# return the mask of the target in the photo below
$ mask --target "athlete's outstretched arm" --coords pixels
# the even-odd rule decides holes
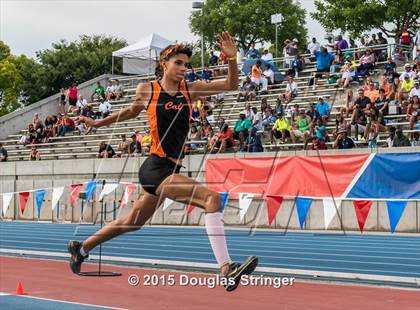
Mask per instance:
[[[134,118],[146,107],[147,103],[151,96],[152,89],[149,83],[139,83],[136,89],[136,96],[134,102],[129,106],[117,112],[113,113],[109,116],[103,119],[92,120],[91,118],[82,116],[78,118],[83,122],[85,122],[88,127],[97,127],[106,126],[116,122],[119,122]]]
[[[238,67],[236,59],[237,51],[236,44],[234,40],[228,32],[224,32],[219,35],[219,45],[223,53],[227,56],[229,60],[228,75],[227,79],[223,80],[215,81],[208,83],[200,81],[194,82],[189,85],[189,90],[193,100],[194,100],[201,96],[207,96],[212,95],[226,91],[237,90],[239,82],[238,73]]]

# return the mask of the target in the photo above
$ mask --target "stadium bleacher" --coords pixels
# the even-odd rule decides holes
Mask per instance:
[[[36,144],[37,149],[40,153],[42,159],[95,158],[100,141],[104,141],[116,149],[122,134],[130,135],[136,129],[142,134],[148,126],[145,113],[141,113],[136,119],[126,121],[100,128],[96,132],[86,135],[80,135],[75,131],[60,137],[53,137],[49,143]],[[330,135],[335,127],[335,117],[345,105],[345,99],[346,89],[340,88],[335,84],[329,84],[326,79],[320,79],[321,84],[314,90],[308,83],[316,71],[315,62],[310,62],[295,80],[298,86],[299,95],[289,103],[289,107],[296,104],[300,107],[308,108],[311,103],[315,103],[319,96],[323,96],[330,105],[331,109],[331,115],[326,127]],[[244,102],[237,102],[236,98],[239,91],[233,91],[224,94],[224,102],[213,111],[216,120],[222,116],[232,129],[238,117],[240,111],[244,110]],[[24,146],[17,143],[25,130],[26,124],[22,124],[22,131],[9,136],[6,140],[0,141],[8,151],[8,161],[28,160],[31,145]],[[123,99],[112,102],[112,112],[117,111],[131,103],[135,94],[135,86],[149,77],[135,76],[131,77],[118,77],[125,88],[126,94]],[[283,83],[270,85],[268,94],[258,96],[258,100],[248,101],[253,106],[259,107],[262,98],[266,98],[269,105],[274,106],[278,95],[284,91],[286,85]],[[262,133],[263,137],[263,148],[270,151],[283,149],[290,150],[298,150],[304,147],[304,142],[295,143],[275,144],[268,143],[271,139]],[[411,132],[406,116],[402,115],[388,115],[386,118],[388,122],[386,126],[401,126],[406,134]],[[385,147],[388,132],[380,132],[377,142],[379,147]],[[378,62],[372,76],[378,81],[378,75],[383,72],[383,63]],[[366,141],[355,141],[358,147],[368,147]],[[94,111],[98,110],[99,102],[93,102]],[[278,65],[283,62],[282,57],[274,60]],[[400,63],[397,72],[403,71]],[[329,148],[333,142],[328,142]],[[223,78],[226,76],[218,76],[217,78]],[[280,69],[283,73],[286,69]],[[202,147],[200,151],[206,149]],[[359,87],[358,85],[352,87]]]

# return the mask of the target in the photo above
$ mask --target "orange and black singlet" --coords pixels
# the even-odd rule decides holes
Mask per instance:
[[[149,123],[152,140],[150,153],[161,157],[184,158],[183,150],[186,139],[190,128],[189,124],[191,116],[191,100],[186,81],[182,80],[179,84],[177,93],[173,96],[169,95],[162,87],[159,81],[151,81],[152,93],[147,109],[147,116]]]

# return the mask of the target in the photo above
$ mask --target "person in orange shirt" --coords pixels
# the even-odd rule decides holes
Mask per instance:
[[[385,74],[381,76],[380,85],[379,84],[379,89],[383,89],[385,92],[385,96],[388,97],[391,91],[391,86],[389,82],[386,74]]]
[[[251,74],[251,81],[258,85],[258,87],[261,83],[262,87],[262,91],[264,92],[267,92],[268,87],[268,83],[267,79],[263,75],[263,71],[261,67],[262,62],[260,61],[262,60],[257,60],[253,66],[252,65]]]
[[[369,90],[365,91],[365,95],[370,99],[371,103],[375,102],[378,97],[379,99],[380,93],[379,95],[378,89],[377,91],[375,85],[372,81],[369,85]]]

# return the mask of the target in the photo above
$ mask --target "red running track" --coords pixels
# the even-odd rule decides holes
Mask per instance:
[[[385,287],[360,286],[344,284],[327,284],[312,282],[295,282],[293,286],[284,286],[277,289],[271,286],[242,286],[232,293],[228,293],[221,287],[210,289],[206,287],[192,286],[160,286],[156,287],[130,286],[127,281],[129,275],[134,274],[140,275],[153,274],[166,276],[170,274],[178,278],[181,274],[197,277],[208,277],[212,275],[148,269],[134,267],[104,266],[103,270],[120,272],[124,275],[117,277],[82,277],[72,274],[66,261],[46,260],[9,257],[0,256],[0,291],[4,293],[10,293],[15,291],[18,281],[22,281],[24,292],[31,296],[106,306],[133,309],[214,309],[240,310],[249,309],[270,309],[305,310],[320,309],[324,310],[333,309],[365,310],[379,309],[384,310],[391,309],[418,310],[420,306],[420,295],[419,290],[404,289]],[[85,264],[83,270],[88,271],[97,269],[96,265]]]

